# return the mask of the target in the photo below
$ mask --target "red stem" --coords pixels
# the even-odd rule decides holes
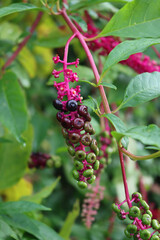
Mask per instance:
[[[31,37],[40,20],[43,14],[43,12],[39,12],[33,24],[30,29],[30,34],[24,38],[22,42],[18,45],[18,47],[14,53],[13,53],[11,57],[9,57],[7,61],[2,67],[2,72],[4,72],[7,67],[13,62],[19,53],[22,49],[27,43]]]
[[[152,46],[152,48],[158,57],[159,58],[160,58],[160,54],[158,50],[157,50],[155,46]]]

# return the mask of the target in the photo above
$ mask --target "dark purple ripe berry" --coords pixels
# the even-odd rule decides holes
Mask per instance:
[[[61,101],[57,99],[56,99],[52,102],[54,107],[58,110],[62,110],[63,105]]]
[[[73,122],[73,126],[77,129],[81,129],[84,125],[84,120],[80,118],[75,118]]]
[[[82,136],[81,139],[81,143],[86,146],[89,146],[92,140],[91,136],[88,134],[86,134]]]
[[[71,124],[72,126],[71,121],[71,120],[66,117],[62,120],[62,122],[61,123],[63,127],[67,129],[71,128]]]
[[[69,100],[66,105],[66,108],[70,111],[76,111],[78,106],[77,102],[74,100]]]
[[[60,113],[59,111],[56,115],[58,121],[61,122],[63,118],[61,111]]]
[[[79,105],[78,107],[78,111],[79,115],[85,117],[88,113],[88,107],[84,105]]]

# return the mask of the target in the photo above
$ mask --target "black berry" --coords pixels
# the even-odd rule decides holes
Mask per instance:
[[[59,111],[56,115],[58,121],[61,122],[63,118],[61,111],[60,113]]]
[[[76,118],[75,120],[74,118],[73,125],[76,129],[81,129],[84,125],[84,120],[80,118]]]
[[[79,115],[83,116],[84,118],[88,113],[88,107],[84,105],[79,105],[78,107],[78,111]]]
[[[69,100],[66,105],[66,108],[70,111],[76,111],[78,106],[77,102],[74,100]]]
[[[55,99],[52,103],[54,107],[58,110],[62,110],[63,105],[61,101],[57,99]]]
[[[66,117],[62,120],[62,122],[61,123],[63,127],[67,129],[71,128],[71,120]]]

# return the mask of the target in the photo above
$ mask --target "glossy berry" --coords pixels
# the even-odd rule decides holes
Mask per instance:
[[[69,140],[73,143],[78,143],[80,140],[80,135],[78,133],[74,133],[74,132],[69,135]]]
[[[93,129],[92,124],[91,123],[87,121],[88,122],[85,122],[84,126],[84,130],[89,133],[92,133]]]
[[[152,217],[153,215],[151,211],[149,209],[148,211],[147,209],[146,214],[149,214],[152,219]]]
[[[79,180],[79,174],[77,170],[73,170],[72,173],[72,174],[74,178],[74,179]]]
[[[145,200],[140,200],[140,206],[142,206],[145,210],[149,210],[149,206],[146,202]]]
[[[93,166],[94,170],[98,170],[99,168],[100,163],[98,162],[100,161],[96,160]]]
[[[92,175],[90,179],[87,180],[88,183],[91,184],[96,180],[96,176],[94,175]]]
[[[152,240],[159,240],[159,237],[156,235],[151,235],[153,236],[149,239]]]
[[[66,117],[62,120],[62,122],[61,123],[63,127],[67,129],[71,128],[71,120]]]
[[[89,146],[92,140],[91,136],[87,134],[86,134],[82,136],[81,139],[81,143],[86,146]]]
[[[86,159],[88,163],[94,163],[96,160],[96,155],[95,154],[91,152],[92,153],[87,154],[87,155]]]
[[[62,121],[63,117],[61,112],[58,112],[56,115],[57,120],[60,122]]]
[[[81,189],[83,189],[87,188],[87,183],[83,182],[84,181],[80,181],[79,180],[78,185]]]
[[[127,227],[127,231],[132,234],[137,232],[137,226],[132,224],[129,224]]]
[[[142,223],[145,225],[150,225],[151,221],[151,216],[148,214],[143,214],[142,219]]]
[[[93,174],[93,169],[88,169],[83,172],[83,176],[87,178],[92,176]]]
[[[76,111],[78,106],[77,101],[73,100],[69,100],[66,105],[67,110],[72,111]]]
[[[87,115],[85,117],[86,120],[90,122],[91,121],[91,117],[89,113],[87,113]]]
[[[68,145],[68,151],[71,156],[74,156],[75,155],[75,151],[74,147],[70,145],[69,147]]]
[[[129,209],[129,213],[131,217],[135,217],[134,218],[139,216],[141,212],[139,208],[136,206],[134,206]]]
[[[81,161],[85,159],[86,157],[86,155],[85,151],[81,150],[77,150],[79,151],[76,151],[75,156],[77,159]]]
[[[64,137],[64,138],[68,139],[68,131],[64,128],[62,128],[62,133]]]
[[[151,234],[148,230],[144,229],[146,230],[141,230],[140,233],[140,237],[144,240],[148,240],[150,237]]]
[[[80,118],[75,118],[73,122],[73,126],[77,129],[81,129],[84,125],[84,120]]]
[[[63,105],[61,101],[57,99],[55,99],[52,103],[54,107],[58,110],[62,110]]]
[[[88,107],[84,105],[79,105],[78,107],[78,111],[79,115],[85,117],[88,113]]]
[[[139,192],[135,192],[132,194],[132,198],[136,198],[135,201],[136,202],[140,201],[141,199],[142,201],[142,196]]]
[[[74,163],[75,168],[78,170],[82,170],[83,168],[84,167],[82,162],[75,160]]]
[[[159,220],[153,219],[152,222],[152,228],[156,230],[159,230],[160,229],[160,225],[158,221]]]
[[[124,232],[126,236],[126,237],[131,238],[132,238],[132,237],[128,231],[127,230],[126,228],[124,231]]]

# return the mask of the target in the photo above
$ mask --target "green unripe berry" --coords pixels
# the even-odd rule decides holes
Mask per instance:
[[[95,151],[93,150],[97,148],[97,141],[94,139],[93,138],[90,146],[93,151]]]
[[[147,209],[146,214],[150,215],[151,219],[153,215],[151,211],[149,209],[148,211]]]
[[[98,147],[94,147],[96,148],[92,149],[96,155],[97,157],[99,154],[99,148]]]
[[[156,230],[159,230],[160,229],[160,225],[158,221],[159,220],[153,219],[152,220],[152,228]]]
[[[91,184],[96,180],[96,176],[94,175],[92,175],[90,179],[87,180],[88,183]]]
[[[132,238],[132,237],[128,231],[127,230],[126,228],[124,231],[124,232],[126,236],[126,237],[131,238]]]
[[[134,206],[130,208],[129,210],[129,214],[131,217],[135,217],[134,218],[139,216],[141,212],[139,208],[136,206]]]
[[[150,225],[151,221],[151,216],[148,214],[144,214],[142,217],[142,223],[145,225]]]
[[[66,138],[67,140],[68,136],[68,131],[64,128],[62,128],[62,133],[65,139]]]
[[[81,143],[86,146],[89,146],[92,140],[91,136],[88,134],[86,134],[82,136],[81,139]]]
[[[74,147],[70,145],[69,147],[68,145],[68,151],[71,156],[74,156],[75,155],[75,151]]]
[[[96,160],[93,166],[94,170],[98,170],[99,168],[100,163],[98,162],[100,161]]]
[[[99,156],[103,156],[103,151],[101,150],[100,149]]]
[[[137,232],[137,226],[132,224],[129,224],[126,229],[127,229],[128,232],[132,234]]]
[[[91,123],[87,121],[88,122],[85,122],[84,126],[84,130],[89,133],[92,133],[93,132],[93,128]]]
[[[87,178],[92,176],[93,174],[93,169],[88,169],[83,172],[83,176]]]
[[[78,133],[74,133],[74,132],[69,135],[69,140],[73,143],[78,143],[80,140],[80,135]]]
[[[82,162],[75,160],[74,163],[75,168],[78,170],[82,170],[84,166]]]
[[[112,210],[116,213],[120,213],[120,211],[121,211],[115,203],[113,203],[112,206]]]
[[[117,217],[121,220],[125,220],[125,217],[124,219],[121,213],[117,213]]]
[[[79,174],[77,170],[73,170],[72,173],[72,174],[74,178],[74,179],[79,180]]]
[[[76,151],[75,156],[77,159],[81,161],[85,159],[86,157],[86,155],[85,151],[81,150],[77,150],[79,151]]]
[[[159,240],[159,237],[156,235],[151,235],[153,236],[149,239],[152,240]]]
[[[150,237],[151,234],[148,230],[144,229],[146,230],[141,230],[140,233],[140,237],[144,240],[148,240]]]
[[[149,210],[149,206],[146,202],[145,200],[140,200],[140,204],[145,210]]]
[[[52,168],[54,164],[54,163],[53,159],[48,159],[46,163],[46,165],[50,168]]]
[[[87,155],[86,159],[88,163],[94,163],[96,160],[96,155],[95,154],[91,152],[92,153],[87,154]]]
[[[138,239],[137,234],[134,234],[133,237],[134,240],[139,240],[139,237]]]
[[[132,194],[132,198],[138,197],[139,200],[142,200],[142,196],[141,193],[137,192],[135,192]]]
[[[101,164],[105,164],[106,163],[106,159],[105,158],[101,158],[100,161]]]
[[[79,180],[78,185],[81,189],[83,189],[87,188],[87,183],[83,182],[84,181],[80,181]]]

